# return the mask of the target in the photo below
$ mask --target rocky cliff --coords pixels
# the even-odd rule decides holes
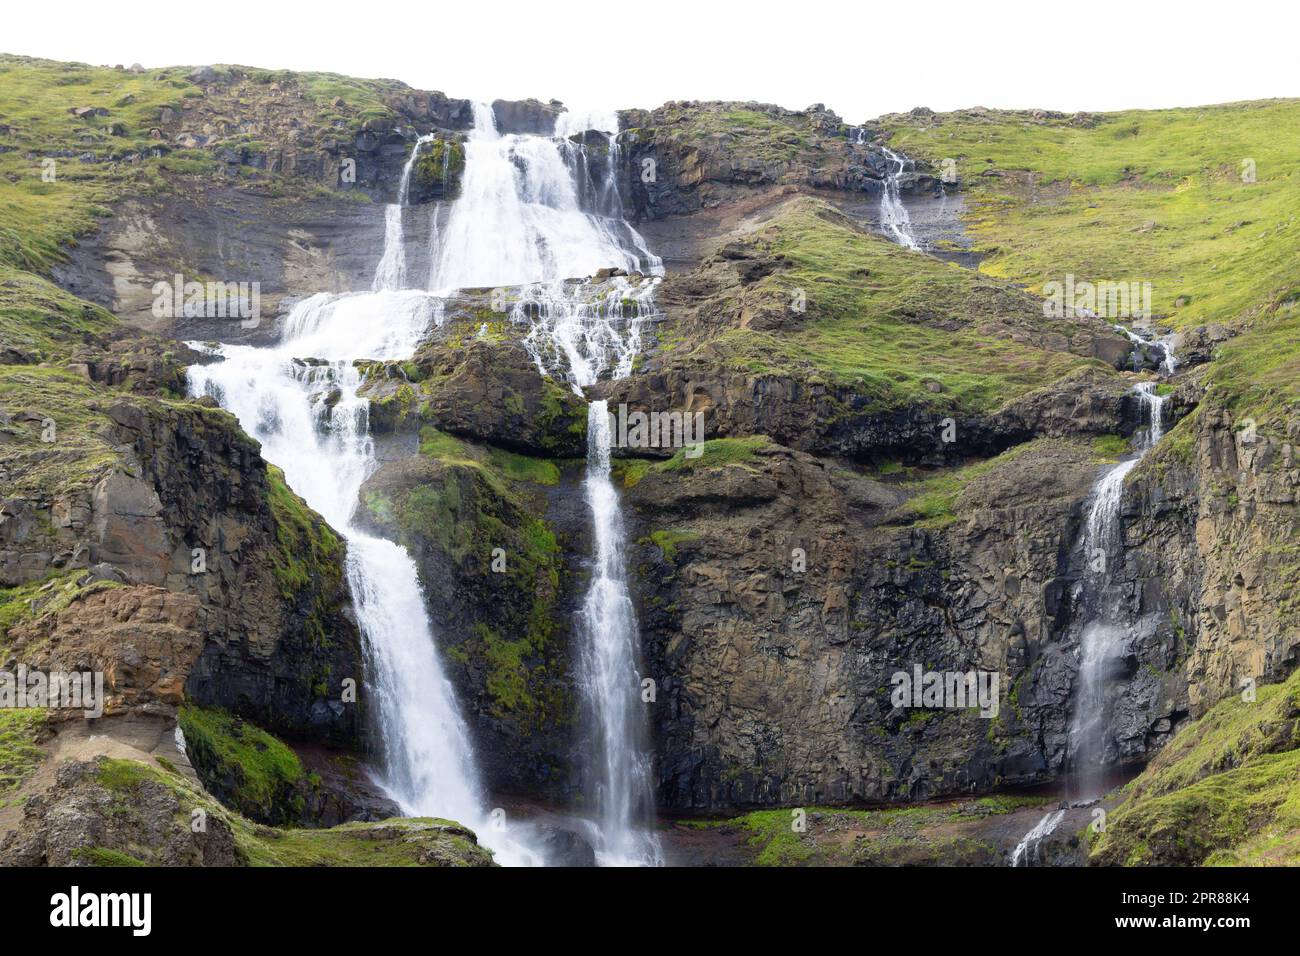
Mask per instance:
[[[851,854],[778,838],[768,817],[749,815],[725,826],[766,839],[768,862],[998,862],[1040,803],[980,803],[1003,788],[1059,785],[1069,775],[1069,726],[1079,687],[1081,536],[1094,483],[1145,424],[1132,386],[1153,380],[1158,359],[1089,311],[1044,309],[1045,284],[1061,275],[1154,279],[1156,308],[1143,333],[1177,332],[1181,367],[1165,378],[1167,434],[1125,482],[1115,592],[1135,633],[1111,679],[1108,763],[1147,771],[1116,813],[1116,833],[1088,847],[1072,832],[1053,858],[1108,863],[1258,859],[1261,836],[1206,826],[1193,854],[1139,835],[1220,816],[1201,793],[1218,775],[1290,758],[1278,688],[1266,690],[1260,745],[1228,761],[1218,740],[1233,693],[1286,681],[1298,661],[1295,295],[1290,279],[1270,266],[1254,278],[1236,253],[1255,222],[1273,259],[1294,252],[1283,173],[1247,195],[1169,131],[1181,117],[916,112],[853,128],[827,109],[696,102],[622,112],[617,136],[576,136],[573,147],[598,179],[612,162],[622,205],[668,262],[632,373],[578,394],[539,371],[511,314],[518,290],[461,290],[408,362],[360,362],[379,466],[360,490],[359,524],[408,548],[491,790],[583,810],[573,621],[590,572],[591,531],[581,497],[589,398],[628,410],[702,415],[701,448],[618,449],[614,470],[632,543],[627,558],[647,669],[658,803],[666,814],[954,800],[925,824],[825,810],[827,832],[853,832]],[[0,665],[105,671],[111,744],[86,746],[78,717],[20,726],[0,754],[27,806],[2,811],[6,857],[19,862],[351,863],[363,838],[394,862],[488,863],[471,833],[448,821],[380,821],[396,808],[365,785],[364,760],[373,752],[361,641],[347,594],[343,539],[299,499],[227,412],[185,397],[185,366],[208,360],[184,340],[274,342],[289,306],[307,293],[368,289],[401,169],[415,147],[407,244],[422,250],[462,177],[472,104],[394,83],[223,66],[132,73],[3,57],[0,75],[23,96],[0,100],[0,171],[12,188],[0,245]],[[913,156],[904,194],[952,198],[950,227],[971,242],[967,269],[872,234],[887,142]],[[157,311],[153,284],[177,275],[259,280],[264,314],[253,324]],[[998,674],[997,714],[895,706],[891,678],[913,669]],[[1297,123],[1294,103],[1209,111],[1233,149],[1257,150],[1262,132]],[[550,133],[561,104],[499,101],[492,108],[502,131]],[[1248,212],[1222,222],[1226,201],[1182,211],[1188,181]],[[159,822],[196,808],[214,823],[201,839]],[[643,292],[654,279],[601,274],[591,286],[627,281]],[[1183,760],[1203,737],[1215,752],[1190,770]],[[61,180],[38,182],[41,156],[57,159]],[[1269,807],[1290,792],[1268,767]],[[179,723],[187,751],[166,742]]]

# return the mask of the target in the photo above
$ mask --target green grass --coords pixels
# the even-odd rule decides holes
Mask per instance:
[[[221,710],[204,708],[186,702],[179,711],[179,722],[193,763],[207,774],[227,785],[234,782],[228,797],[234,807],[250,815],[269,812],[288,798],[304,778],[304,770],[297,754],[277,738],[250,723]]]
[[[1107,829],[1090,851],[1093,863],[1132,865],[1300,865],[1300,674],[1298,670],[1284,683],[1258,687],[1254,703],[1235,696],[1224,700],[1196,721],[1181,729],[1143,772],[1120,791],[1125,801],[1109,816]]]
[[[1132,452],[1131,442],[1122,435],[1110,434],[1097,437],[1093,443],[1094,450],[1098,457],[1110,461],[1117,460],[1126,456]]]
[[[74,851],[73,857],[85,865],[97,867],[144,867],[149,865],[135,856],[120,851],[98,847],[84,847]]]
[[[1027,452],[1042,445],[1044,439],[1018,445],[994,457],[959,468],[947,470],[921,479],[899,482],[894,486],[912,494],[890,517],[890,523],[915,525],[928,528],[943,528],[958,520],[957,500],[971,482],[1004,466],[1014,466],[1014,462]]]
[[[760,450],[772,445],[769,438],[761,435],[738,439],[728,438],[706,440],[699,454],[694,457],[689,456],[686,449],[680,449],[669,459],[649,465],[649,469],[658,473],[667,473],[736,465],[747,467]],[[624,482],[627,487],[627,475],[631,473],[625,470]]]
[[[458,866],[486,865],[491,852],[477,846],[467,830],[450,821],[432,818],[401,818],[376,822],[352,823],[321,830],[283,829],[261,826],[222,806],[187,780],[150,764],[134,760],[99,758],[96,781],[115,799],[110,813],[130,818],[143,787],[164,787],[180,805],[171,825],[179,831],[189,831],[191,809],[203,808],[211,827],[214,817],[229,827],[242,860],[250,866]],[[98,865],[130,865],[128,858],[150,865],[159,865],[154,846],[130,846],[128,850],[93,847],[84,851],[83,861]]]
[[[121,327],[121,323],[111,314],[64,291],[45,279],[0,263],[0,344],[16,347],[30,354],[33,359],[51,361],[66,357],[81,345],[101,345],[107,336]]]
[[[817,153],[817,134],[808,117],[800,115],[785,116],[775,115],[736,105],[713,103],[699,103],[693,105],[675,104],[665,105],[655,112],[659,118],[655,130],[674,146],[693,147],[706,140],[725,143],[729,152],[743,161],[758,161],[766,163],[793,163],[801,157],[809,157]]]
[[[276,579],[283,597],[290,601],[310,585],[319,585],[318,578],[323,575],[337,580],[341,574],[342,544],[335,532],[288,487],[282,471],[275,466],[267,465],[268,499],[275,522],[277,546],[272,555]]]
[[[1154,311],[1178,327],[1245,320],[1254,323],[1251,333],[1226,345],[1213,380],[1231,390],[1237,409],[1273,420],[1294,414],[1300,399],[1295,351],[1300,283],[1293,264],[1300,259],[1300,154],[1289,147],[1300,135],[1300,100],[1272,100],[1199,108],[1102,114],[1093,128],[1071,125],[1068,120],[1035,121],[1024,113],[948,114],[923,129],[899,117],[889,119],[895,146],[933,163],[955,158],[968,201],[967,226],[984,258],[980,270],[1040,290],[1046,281],[1062,281],[1067,272],[1080,280],[1151,281]],[[1256,182],[1243,182],[1241,164],[1254,159]],[[1016,170],[1032,172],[1033,186]]]
[[[37,741],[45,727],[49,714],[48,710],[37,708],[7,708],[0,708],[0,806],[11,792],[17,789],[43,759],[44,754]]]
[[[7,426],[8,440],[0,444],[0,465],[8,474],[7,496],[16,494],[37,501],[48,500],[58,494],[80,488],[92,482],[121,458],[108,433],[112,424],[103,407],[104,392],[72,373],[56,368],[21,365],[0,367],[0,408],[12,416],[24,411],[39,418]],[[53,430],[47,430],[46,420],[53,422]]]
[[[688,530],[669,529],[652,531],[648,537],[649,541],[661,551],[665,559],[675,563],[678,545],[697,539],[699,534]]]
[[[155,159],[134,166],[110,162],[80,163],[76,157],[88,152],[103,161],[116,152],[131,150],[142,152],[157,144],[147,136],[164,106],[178,107],[186,91],[198,91],[184,77],[184,68],[172,68],[137,74],[107,68],[0,55],[0,123],[14,130],[0,140],[18,149],[0,154],[0,263],[43,274],[64,256],[62,250],[95,227],[106,206],[129,189],[146,192],[154,183]],[[42,159],[62,150],[73,150],[73,156],[55,158],[55,182],[43,181]],[[69,110],[84,106],[108,109],[108,116],[77,119]],[[126,136],[110,135],[113,126],[124,127]]]
[[[0,588],[0,649],[6,648],[10,642],[9,633],[12,627],[62,611],[75,601],[94,593],[125,586],[115,581],[95,580],[83,586],[77,582],[87,573],[81,569],[50,572],[38,580],[8,588]],[[29,646],[26,650],[30,655],[35,649]]]
[[[910,406],[956,411],[985,412],[1087,364],[1105,368],[1101,362],[1058,350],[1078,330],[1072,323],[1044,317],[1041,308],[1016,290],[965,269],[905,250],[880,237],[866,234],[824,203],[804,197],[789,203],[777,217],[747,240],[752,246],[789,264],[746,291],[745,309],[782,315],[781,332],[730,328],[694,351],[718,356],[729,365],[757,375],[804,370],[812,382],[850,387],[865,402],[860,410],[887,410]],[[802,291],[805,312],[791,311]]]

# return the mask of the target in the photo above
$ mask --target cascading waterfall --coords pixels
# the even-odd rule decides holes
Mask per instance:
[[[624,572],[625,538],[619,498],[610,476],[612,433],[606,401],[592,401],[588,409],[588,463],[583,492],[592,515],[593,538],[592,576],[579,620],[581,651],[579,658],[580,684],[590,739],[588,794],[594,797],[596,820],[594,838],[601,865],[660,865],[663,861],[659,840],[647,826],[653,814],[651,763],[640,703],[639,631]],[[618,276],[601,283],[547,283],[524,288],[514,309],[514,321],[531,323],[524,344],[541,373],[568,380],[576,395],[605,375],[618,379],[629,374],[640,347],[643,324],[654,317],[653,292],[659,280],[643,280],[638,285]]]
[[[1142,419],[1148,424],[1135,436],[1135,456],[1106,469],[1092,490],[1081,545],[1085,569],[1077,596],[1083,622],[1080,638],[1079,682],[1069,729],[1069,752],[1072,760],[1074,784],[1082,800],[1100,797],[1101,777],[1106,755],[1107,697],[1107,674],[1124,655],[1134,628],[1121,611],[1123,597],[1114,578],[1123,550],[1121,514],[1125,479],[1164,435],[1164,397],[1155,382],[1141,382],[1132,389],[1143,410]],[[1028,865],[1037,861],[1038,846],[1060,823],[1064,810],[1048,812],[1014,849],[1012,866]]]
[[[1075,776],[1081,790],[1092,797],[1105,758],[1106,678],[1109,668],[1125,652],[1131,633],[1131,624],[1120,611],[1122,596],[1116,592],[1115,570],[1122,558],[1122,533],[1121,510],[1125,479],[1164,434],[1163,409],[1166,399],[1158,393],[1155,382],[1142,382],[1133,389],[1142,406],[1147,427],[1140,432],[1136,442],[1136,456],[1108,469],[1094,488],[1084,530],[1083,551],[1085,567],[1080,596],[1085,623],[1080,637],[1079,687],[1070,729],[1070,749],[1074,756]]]
[[[369,687],[376,701],[383,748],[383,786],[407,813],[455,818],[473,827],[502,863],[540,863],[517,827],[504,829],[488,816],[470,737],[442,668],[414,563],[403,547],[365,533],[353,523],[360,487],[376,466],[356,359],[409,359],[431,325],[441,323],[446,297],[407,288],[402,213],[422,136],[403,169],[397,202],[385,209],[385,243],[370,293],[317,294],[299,303],[287,317],[279,344],[266,348],[225,345],[208,350],[221,360],[189,369],[191,392],[215,396],[262,443],[265,458],[283,468],[288,483],[348,540],[347,576],[367,650]],[[609,266],[661,275],[663,267],[609,199],[612,164],[594,210],[579,194],[573,144],[553,137],[499,135],[490,105],[477,104],[461,191],[440,231],[435,207],[429,287],[449,290],[471,287],[521,285],[512,318],[527,325],[525,343],[542,373],[566,376],[578,394],[600,376],[630,374],[657,280],[564,281]],[[598,859],[604,864],[663,862],[657,840],[644,825],[652,811],[649,753],[639,706],[638,631],[623,571],[623,521],[609,473],[609,433],[604,403],[594,403],[589,418],[589,471],[583,487],[594,522],[593,574],[581,615],[581,687],[592,726],[593,798]]]
[[[881,149],[892,165],[882,184],[882,194],[880,208],[880,222],[882,231],[892,240],[908,249],[919,250],[920,245],[914,234],[909,214],[901,198],[901,187],[900,180],[910,161],[892,151],[883,145]]]
[[[403,227],[403,209],[407,199],[411,174],[422,144],[433,140],[432,134],[418,138],[402,171],[396,203],[385,205],[385,234],[383,252],[372,281],[372,291],[391,291],[406,288],[406,263]],[[450,155],[446,149],[443,154]]]
[[[654,272],[662,267],[627,221],[583,208],[566,141],[544,136],[499,134],[490,104],[474,105],[475,126],[465,141],[466,163],[459,197],[452,207],[442,236],[431,288],[443,290],[513,286],[591,275],[601,268],[616,267],[629,272]]]
[[[1014,849],[1011,858],[1011,866],[1017,867],[1035,864],[1040,861],[1040,848],[1043,840],[1050,836],[1065,817],[1066,809],[1057,809],[1044,815],[1038,822],[1021,840]]]
[[[358,394],[363,381],[354,359],[400,360],[410,357],[430,326],[440,321],[443,303],[424,292],[383,290],[342,295],[319,293],[299,303],[286,319],[279,344],[266,348],[226,345],[212,350],[222,361],[188,369],[190,392],[211,395],[236,415],[245,429],[262,443],[263,457],[283,468],[288,484],[344,536],[348,544],[346,573],[366,648],[369,690],[374,697],[383,751],[383,786],[406,814],[456,819],[475,829],[500,862],[515,865],[541,862],[516,829],[504,827],[487,812],[470,737],[440,662],[414,563],[404,548],[361,531],[353,522],[360,486],[376,466],[368,425],[368,401]],[[401,229],[390,231],[376,276],[377,288],[399,279],[393,263],[404,263]],[[411,164],[408,160],[398,198],[404,202]]]

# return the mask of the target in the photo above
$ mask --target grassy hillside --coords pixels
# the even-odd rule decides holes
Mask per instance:
[[[802,369],[829,383],[849,386],[882,409],[918,405],[962,411],[986,411],[1088,364],[1103,368],[1105,363],[1066,351],[1080,324],[1044,318],[1038,302],[1001,282],[909,250],[865,232],[820,200],[801,198],[786,204],[773,219],[740,242],[746,255],[778,264],[771,273],[743,291],[743,300],[728,305],[743,321],[700,347],[750,372]],[[768,314],[770,331],[758,330],[743,317]]]
[[[941,115],[891,116],[883,120],[895,146],[937,165],[952,158],[968,202],[967,227],[983,255],[982,272],[1022,283],[1034,291],[1071,273],[1081,281],[1151,281],[1154,313],[1180,329],[1207,323],[1249,324],[1253,333],[1225,346],[1214,378],[1230,389],[1236,408],[1277,422],[1293,416],[1300,403],[1300,365],[1294,344],[1300,331],[1300,278],[1294,269],[1300,255],[1300,154],[1291,146],[1300,136],[1300,100],[1276,100],[1187,109],[1065,116],[1039,113],[971,110]]]
[[[1124,802],[1110,817],[1107,828],[1092,849],[1091,862],[1103,864],[1150,865],[1300,865],[1300,672],[1294,673],[1286,683],[1261,687],[1252,703],[1235,696],[1222,702],[1193,724],[1182,729],[1141,775],[1123,788]]]

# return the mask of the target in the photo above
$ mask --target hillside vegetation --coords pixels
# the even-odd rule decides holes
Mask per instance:
[[[1150,282],[1156,320],[1183,329],[1209,323],[1225,323],[1252,332],[1223,346],[1213,379],[1229,389],[1236,409],[1277,423],[1294,418],[1299,404],[1300,279],[1294,269],[1300,256],[1300,155],[1290,146],[1300,138],[1300,100],[1274,100],[1184,109],[1074,115],[978,110],[937,115],[922,110],[881,120],[895,147],[937,166],[951,158],[967,200],[966,222],[986,274],[1012,279],[1034,291],[1069,274],[1086,281]]]

